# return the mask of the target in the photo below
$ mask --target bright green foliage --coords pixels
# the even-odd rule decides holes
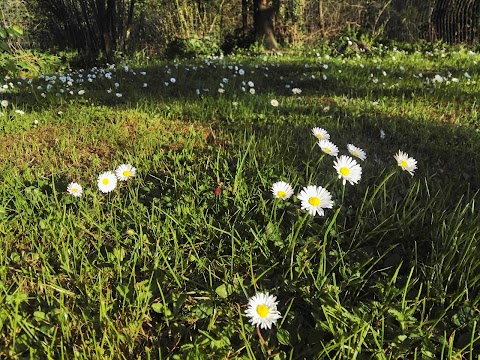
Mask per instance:
[[[12,25],[14,26],[8,27],[0,28],[0,51],[9,51],[9,47],[8,47],[6,39],[9,37],[18,37],[23,35],[23,29],[16,25]]]

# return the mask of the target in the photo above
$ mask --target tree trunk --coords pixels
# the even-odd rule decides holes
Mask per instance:
[[[248,5],[247,0],[242,0],[242,33],[244,37],[247,35],[248,31]]]
[[[255,34],[256,40],[262,42],[266,50],[271,50],[278,49],[278,44],[275,38],[273,23],[275,13],[275,9],[270,0],[255,0],[254,7],[254,22]]]

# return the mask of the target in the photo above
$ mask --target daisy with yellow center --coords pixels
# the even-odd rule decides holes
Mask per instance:
[[[339,151],[337,146],[328,140],[325,140],[323,139],[318,141],[318,145],[324,153],[334,157],[338,155],[338,151]]]
[[[397,154],[394,155],[394,157],[397,162],[398,166],[400,166],[403,170],[409,172],[413,177],[414,173],[414,172],[417,168],[417,161],[406,153],[399,150]]]
[[[363,161],[366,159],[366,155],[365,151],[351,144],[347,144],[347,149],[351,155],[356,157]]]
[[[306,187],[299,193],[298,198],[301,202],[301,209],[308,211],[310,215],[314,216],[318,213],[319,216],[324,216],[324,208],[333,208],[333,203],[331,195],[329,191],[324,188],[320,186],[313,186],[311,185]]]
[[[83,192],[82,186],[79,184],[75,182],[71,182],[67,187],[67,192],[71,195],[75,197],[81,197]]]
[[[322,128],[316,127],[315,126],[312,130],[313,135],[318,139],[321,140],[321,139],[328,140],[330,139],[330,136],[326,130]]]
[[[126,181],[135,176],[136,172],[136,168],[129,164],[122,164],[116,169],[115,173],[117,178],[121,181]]]
[[[275,99],[272,99],[270,103],[271,103],[272,106],[277,107],[279,106],[279,102]]]
[[[348,156],[342,155],[334,162],[334,167],[338,174],[338,178],[343,180],[343,185],[345,185],[347,181],[351,184],[357,184],[361,177],[362,173],[362,169],[358,163],[352,158]]]
[[[293,189],[290,184],[287,183],[282,181],[281,181],[274,183],[271,189],[271,193],[272,192],[274,197],[279,199],[286,200],[290,198],[293,194]]]
[[[249,299],[248,304],[248,308],[245,313],[246,316],[250,318],[249,321],[252,325],[257,326],[263,329],[271,329],[272,325],[276,323],[277,320],[281,318],[281,314],[277,309],[277,304],[276,297],[271,295],[267,292],[265,293],[259,293]]]
[[[104,193],[108,193],[114,190],[117,184],[117,177],[110,171],[108,171],[101,174],[100,174],[97,180],[97,184],[100,191]]]

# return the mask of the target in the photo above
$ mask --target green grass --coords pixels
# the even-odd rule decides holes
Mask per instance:
[[[478,241],[480,170],[480,126],[477,109],[480,77],[476,70],[480,55],[462,49],[419,53],[376,49],[373,54],[345,57],[316,54],[217,59],[206,62],[166,64],[111,69],[111,79],[103,77],[110,70],[93,69],[71,72],[71,85],[66,78],[6,79],[7,88],[0,97],[9,101],[0,118],[0,357],[43,359],[185,359],[266,359],[478,359],[480,352],[479,332],[480,270]],[[333,159],[320,151],[310,130],[317,125],[327,130],[343,155],[349,142],[367,151],[359,184],[343,186],[333,167]],[[286,201],[273,198],[270,189],[274,181],[289,181],[297,195],[305,185],[320,185],[330,190],[335,204],[323,217],[312,217],[302,210],[296,195]],[[249,297],[262,290],[276,296],[282,317],[270,330],[262,330],[264,345],[244,314]],[[99,174],[128,162],[137,168],[136,176],[106,195],[100,192],[95,181]],[[413,177],[398,167],[393,156],[400,148],[416,159],[419,165]],[[79,199],[65,192],[71,181],[79,182],[85,191]],[[247,81],[254,81],[255,94],[249,94]],[[303,91],[298,96],[291,92],[295,86]],[[279,107],[270,105],[272,98],[279,101]],[[222,82],[225,93],[217,92]],[[96,74],[90,83],[87,74]]]

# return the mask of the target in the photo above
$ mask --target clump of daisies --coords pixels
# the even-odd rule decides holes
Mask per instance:
[[[399,150],[397,154],[394,155],[394,157],[397,162],[398,166],[402,168],[402,170],[409,172],[413,177],[414,173],[414,172],[417,168],[417,161],[406,153],[400,150]]]
[[[260,292],[255,295],[249,299],[248,303],[248,307],[246,311],[245,310],[245,315],[249,318],[249,322],[253,325],[259,327],[263,329],[270,329],[275,324],[277,320],[281,318],[281,314],[277,309],[278,300],[277,302],[276,297],[271,295],[267,292]]]

